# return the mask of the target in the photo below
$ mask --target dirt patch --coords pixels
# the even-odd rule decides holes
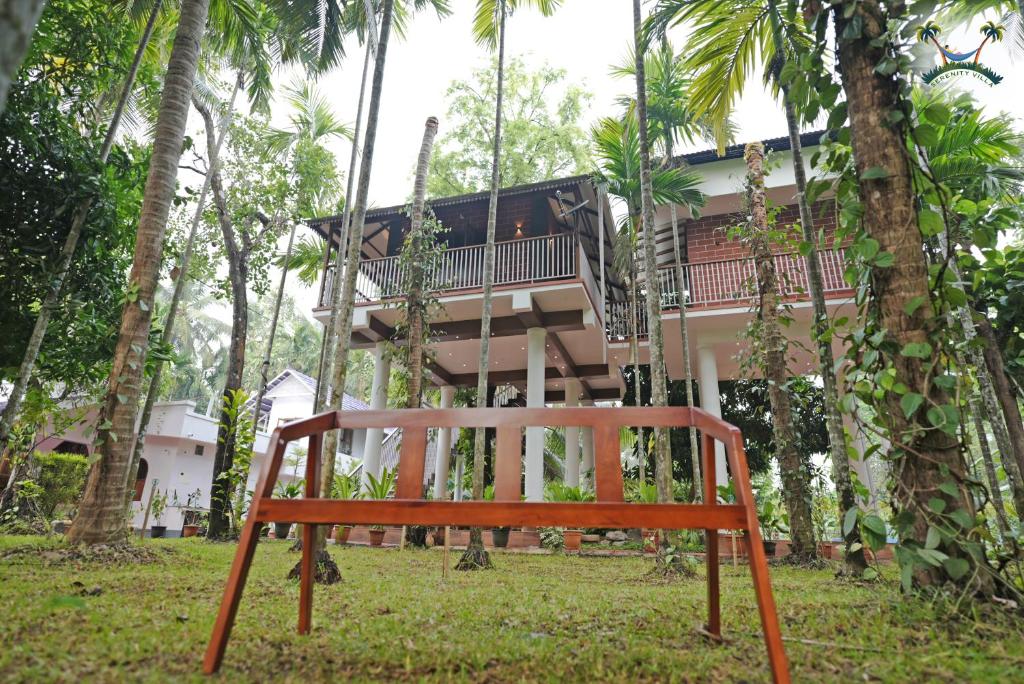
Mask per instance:
[[[81,564],[85,563],[109,565],[114,566],[157,563],[164,561],[175,553],[174,549],[164,546],[145,546],[128,543],[120,544],[105,544],[90,546],[23,546],[10,549],[0,554],[0,560],[39,562],[48,565]]]

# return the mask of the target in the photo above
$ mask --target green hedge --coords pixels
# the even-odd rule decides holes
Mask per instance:
[[[87,458],[81,455],[62,453],[37,453],[34,458],[39,466],[38,484],[44,490],[38,502],[40,512],[46,520],[51,520],[59,508],[76,506],[82,494],[89,466]]]

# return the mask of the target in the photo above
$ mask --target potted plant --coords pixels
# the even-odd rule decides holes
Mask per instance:
[[[189,537],[198,536],[200,529],[200,523],[202,513],[195,509],[201,496],[201,490],[198,488],[187,496],[186,508],[182,530],[182,537]]]
[[[501,548],[507,548],[511,527],[497,527],[491,529],[492,542],[494,547]],[[494,501],[494,485],[489,485],[485,488],[483,497],[485,501]]]
[[[765,554],[769,557],[774,557],[779,533],[788,531],[782,511],[782,507],[775,492],[763,487],[755,492],[755,505]]]
[[[363,494],[360,490],[360,485],[358,476],[354,473],[336,475],[332,489],[332,498],[343,500],[353,500],[362,498]],[[346,523],[342,523],[334,526],[333,531],[333,537],[336,544],[347,544],[351,529],[351,525]]]
[[[391,496],[396,480],[396,469],[388,469],[384,468],[379,479],[371,473],[367,474],[367,480],[366,497],[375,500],[385,500]],[[384,525],[371,525],[369,532],[371,546],[381,546],[385,533]]]
[[[279,483],[277,489],[277,493],[280,498],[289,499],[299,498],[303,494],[304,488],[304,483],[301,479],[286,484]],[[291,523],[276,522],[274,525],[274,535],[276,539],[287,539],[292,526]]]
[[[152,538],[161,538],[165,536],[167,527],[163,524],[163,515],[167,508],[168,500],[166,492],[161,492],[158,490],[152,495],[151,506],[151,514],[153,515],[154,523],[150,528]]]
[[[443,526],[435,527],[432,533],[432,537],[434,546],[443,546],[445,542],[445,532],[446,528]]]
[[[554,502],[562,502],[579,503],[593,500],[593,494],[578,487],[573,487],[557,482],[550,482],[546,488],[545,499]],[[581,543],[583,531],[579,529],[564,529],[563,535],[564,550],[568,552],[579,552],[581,548]]]

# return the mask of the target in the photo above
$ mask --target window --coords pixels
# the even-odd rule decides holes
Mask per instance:
[[[353,437],[354,433],[352,429],[343,429],[340,434],[338,447],[339,451],[345,454],[352,455],[352,451]]]
[[[133,497],[133,502],[138,502],[142,500],[143,491],[148,474],[148,463],[145,458],[141,458],[139,462],[135,484],[135,489]]]
[[[196,444],[195,447],[194,454],[197,456],[203,456],[204,454],[204,445],[200,444]]]
[[[85,444],[67,440],[63,440],[53,451],[59,453],[74,454],[84,456],[89,456],[88,448]]]

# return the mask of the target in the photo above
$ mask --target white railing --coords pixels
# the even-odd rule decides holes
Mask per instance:
[[[571,278],[577,275],[577,242],[572,234],[561,234],[496,243],[494,285],[502,285]],[[478,245],[446,250],[432,267],[427,279],[427,287],[432,290],[443,292],[482,288],[485,246]],[[372,302],[394,298],[404,294],[405,272],[397,256],[361,261],[356,280],[356,302]],[[325,276],[321,306],[328,306],[333,283],[333,271],[329,269]]]
[[[683,299],[688,307],[745,304],[756,295],[756,272],[753,257],[720,261],[683,264]],[[797,254],[775,254],[774,260],[779,282],[779,293],[783,296],[805,296],[808,288],[804,258]],[[843,249],[819,252],[825,294],[850,289],[843,277],[845,266]],[[615,301],[608,303],[607,330],[610,339],[626,339],[631,333],[629,302]],[[662,310],[679,308],[680,297],[674,265],[659,269],[658,278],[661,291]],[[637,328],[640,335],[646,335],[648,329],[645,297],[642,291],[638,299]]]

